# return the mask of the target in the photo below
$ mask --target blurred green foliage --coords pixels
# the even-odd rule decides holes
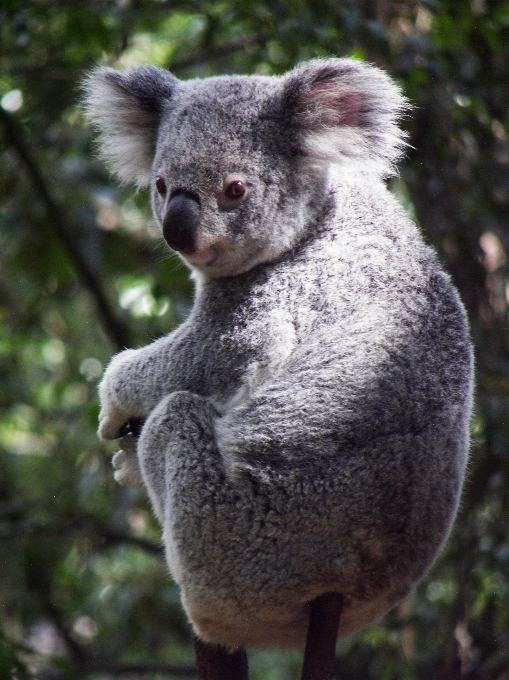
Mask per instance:
[[[158,529],[142,494],[113,483],[109,458],[113,450],[99,443],[95,434],[97,411],[96,384],[111,354],[123,346],[139,346],[175,327],[188,312],[193,292],[186,271],[162,244],[148,210],[146,195],[116,185],[96,157],[92,135],[78,108],[79,83],[85,71],[99,62],[121,67],[150,62],[172,69],[180,78],[223,73],[280,73],[303,59],[324,55],[350,55],[380,64],[398,80],[416,107],[407,122],[412,148],[392,189],[413,214],[447,266],[468,308],[476,351],[478,389],[469,479],[454,534],[440,560],[415,594],[377,625],[338,644],[337,675],[341,680],[453,680],[457,678],[504,680],[509,679],[509,340],[508,317],[509,281],[509,2],[500,0],[207,0],[34,0],[2,0],[0,14],[0,678],[107,678],[125,673],[130,677],[192,677],[193,656],[189,628],[180,606],[178,590],[164,570]],[[300,676],[300,652],[249,652],[253,680],[291,680]]]

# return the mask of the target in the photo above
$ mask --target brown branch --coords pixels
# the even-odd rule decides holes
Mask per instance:
[[[248,680],[248,663],[246,651],[241,648],[229,653],[225,647],[207,643],[195,636],[194,641],[197,664],[198,680]]]
[[[318,597],[309,604],[310,614],[301,680],[332,680],[334,669],[334,659],[340,618],[343,605],[343,596],[338,593],[328,593]]]
[[[126,326],[115,314],[99,281],[94,274],[77,246],[60,208],[52,196],[32,154],[24,140],[15,118],[0,106],[0,120],[4,128],[7,138],[14,147],[25,169],[31,180],[37,195],[44,205],[49,222],[52,226],[55,234],[62,245],[85,287],[94,299],[105,331],[118,350],[129,346],[129,334]]]

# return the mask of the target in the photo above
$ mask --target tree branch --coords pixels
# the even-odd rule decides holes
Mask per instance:
[[[85,526],[89,526],[93,532],[113,545],[123,543],[127,543],[138,546],[147,552],[160,558],[164,558],[164,551],[162,547],[156,543],[152,541],[134,536],[130,534],[117,530],[101,522],[94,518],[85,517],[79,519]]]
[[[315,598],[309,605],[309,621],[301,680],[332,680],[334,669],[334,661],[339,625],[344,599],[341,593],[328,593]]]
[[[95,662],[91,663],[83,663],[73,664],[68,673],[54,668],[48,668],[43,671],[38,671],[38,677],[42,680],[67,680],[69,676],[78,677],[90,674],[98,674],[119,677],[126,675],[160,675],[178,678],[196,678],[196,669],[181,666],[177,666],[162,664],[118,664],[107,662]]]
[[[128,534],[102,523],[93,517],[85,516],[75,516],[66,521],[59,520],[42,524],[28,521],[6,522],[0,523],[0,540],[10,540],[43,533],[61,534],[74,532],[78,529],[83,529],[106,541],[109,546],[125,543],[135,545],[147,552],[160,558],[164,558],[164,550],[155,542]]]
[[[176,72],[194,65],[222,58],[239,51],[247,49],[264,39],[263,33],[252,33],[246,36],[232,40],[224,44],[206,49],[197,50],[185,57],[175,59],[169,65],[169,69]]]
[[[4,128],[7,138],[14,147],[30,179],[39,198],[44,205],[48,219],[52,226],[55,234],[67,253],[82,282],[95,301],[104,330],[118,350],[129,346],[129,335],[127,327],[115,314],[99,281],[93,273],[91,268],[83,256],[72,237],[60,208],[52,196],[42,175],[24,139],[16,121],[11,115],[0,106],[0,120]]]
[[[195,636],[194,642],[197,664],[197,670],[198,680],[249,680],[248,675],[248,661],[245,649],[241,648],[231,651],[220,645],[208,643]]]

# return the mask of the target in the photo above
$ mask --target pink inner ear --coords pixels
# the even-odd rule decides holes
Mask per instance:
[[[299,96],[297,103],[300,121],[306,128],[316,129],[322,127],[348,126],[355,127],[359,125],[361,102],[359,94],[341,84],[337,80],[313,84],[308,91]]]

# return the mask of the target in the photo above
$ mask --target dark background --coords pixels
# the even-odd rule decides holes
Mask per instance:
[[[0,678],[109,678],[126,672],[128,678],[184,677],[194,662],[188,625],[161,557],[159,531],[142,494],[114,484],[109,460],[114,448],[100,444],[95,435],[98,406],[95,386],[110,355],[124,346],[139,346],[172,329],[188,313],[192,291],[186,271],[164,246],[147,210],[147,195],[117,186],[95,154],[92,135],[78,108],[79,84],[84,72],[99,62],[120,67],[149,62],[170,68],[181,78],[227,73],[279,74],[303,59],[324,55],[351,56],[379,64],[395,77],[416,107],[406,122],[412,148],[391,187],[417,221],[459,288],[470,317],[476,356],[477,385],[471,461],[466,489],[453,536],[436,566],[411,598],[371,628],[338,644],[337,676],[343,680],[397,680],[509,679],[509,454],[508,212],[509,196],[509,2],[490,0],[412,1],[354,0],[40,0],[29,3],[1,0],[0,11],[0,289]],[[300,652],[250,652],[252,680],[291,680],[299,677]]]

